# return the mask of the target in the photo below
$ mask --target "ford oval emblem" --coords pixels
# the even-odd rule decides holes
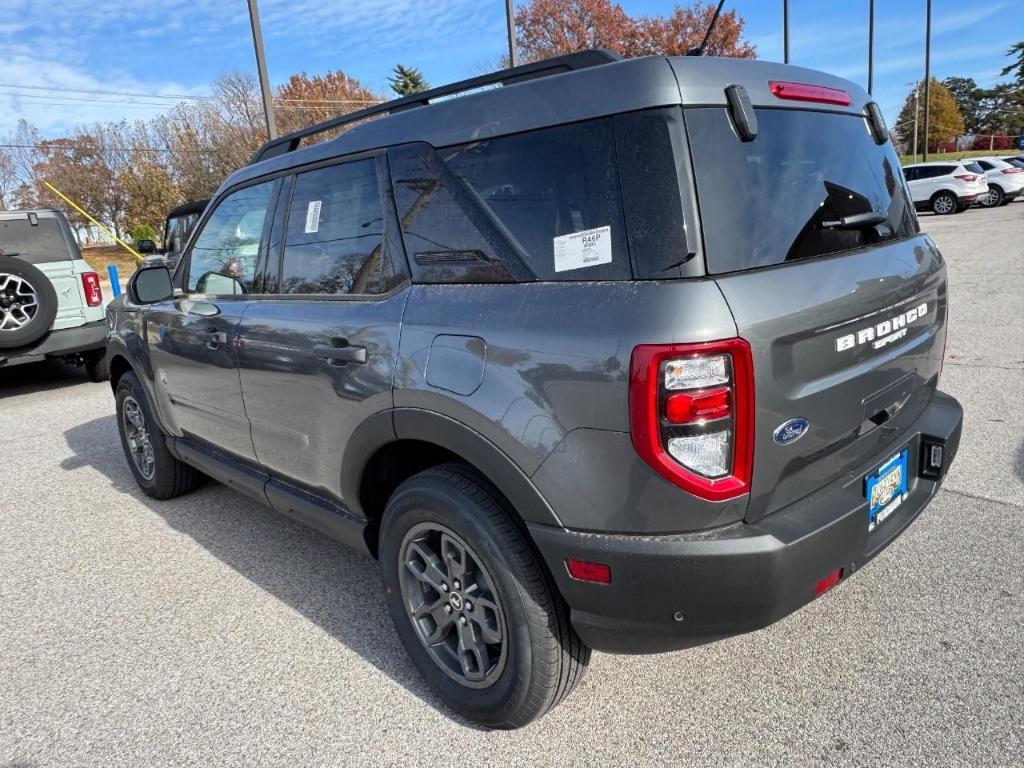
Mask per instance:
[[[801,438],[808,431],[810,424],[806,418],[799,417],[788,420],[775,429],[773,433],[773,439],[775,443],[782,445],[786,445],[794,442]]]

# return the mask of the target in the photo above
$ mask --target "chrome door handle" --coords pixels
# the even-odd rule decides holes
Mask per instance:
[[[349,363],[361,364],[365,364],[367,360],[367,352],[365,347],[349,345],[338,346],[317,344],[313,347],[313,351],[316,356],[327,361],[330,365],[337,365]]]

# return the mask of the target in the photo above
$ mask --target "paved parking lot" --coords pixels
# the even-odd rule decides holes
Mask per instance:
[[[942,386],[963,402],[966,415],[961,453],[944,489],[922,518],[856,578],[768,630],[686,652],[633,658],[596,654],[585,685],[546,719],[520,732],[486,732],[455,718],[432,698],[405,657],[383,607],[376,564],[215,484],[174,502],[154,503],[138,494],[117,441],[110,390],[72,369],[50,364],[0,371],[0,766],[281,765],[817,765],[1021,765],[1024,743],[1024,202],[921,222],[948,258],[951,282],[951,331]]]

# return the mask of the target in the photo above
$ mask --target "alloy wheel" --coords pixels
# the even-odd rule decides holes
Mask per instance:
[[[145,480],[151,480],[155,472],[155,455],[147,425],[139,403],[130,395],[124,398],[122,409],[122,419],[127,443],[132,460],[136,468]]]
[[[470,688],[487,688],[499,678],[507,663],[506,622],[493,580],[472,548],[452,530],[438,523],[428,522],[413,526],[404,537],[400,550],[399,579],[406,612],[420,640],[436,664],[452,679]]]
[[[37,293],[31,284],[19,276],[0,272],[0,331],[16,331],[26,326],[37,315],[39,308],[39,301]]]
[[[943,195],[936,198],[933,204],[933,209],[936,214],[948,214],[953,210],[955,203],[950,197]]]

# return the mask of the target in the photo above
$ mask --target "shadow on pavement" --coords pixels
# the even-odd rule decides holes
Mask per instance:
[[[27,394],[58,389],[87,383],[87,376],[83,367],[66,364],[56,360],[47,360],[42,362],[0,366],[0,399]],[[0,350],[0,357],[4,356]]]
[[[211,480],[195,492],[163,503],[149,498],[139,490],[126,464],[113,414],[71,428],[63,434],[74,455],[60,464],[65,471],[90,466],[105,475],[115,490],[132,497],[250,581],[305,616],[391,678],[443,714],[468,727],[478,727],[449,710],[433,695],[409,660],[395,632],[384,602],[377,562]]]

